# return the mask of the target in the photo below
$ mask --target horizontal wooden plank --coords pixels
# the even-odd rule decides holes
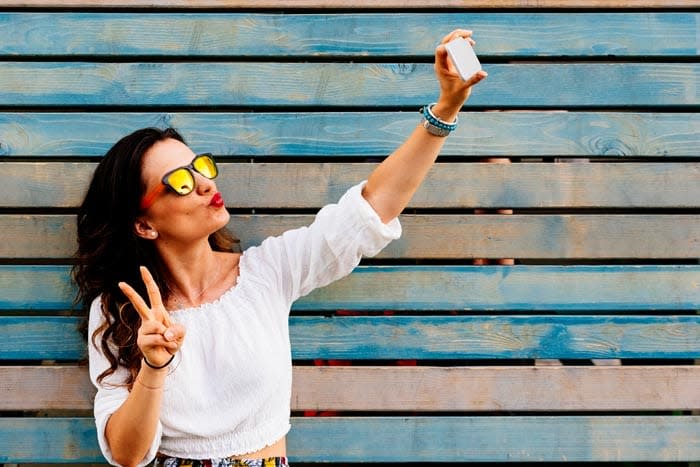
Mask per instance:
[[[78,462],[82,463],[93,462],[106,462],[101,454],[97,439],[94,418],[22,418],[2,417],[0,421],[0,462],[42,462],[59,463]]]
[[[290,459],[320,462],[348,462],[359,461],[388,462],[545,461],[631,461],[694,460],[700,458],[700,417],[592,417],[445,417],[365,418],[349,420],[340,418],[316,419],[295,419],[288,440]]]
[[[396,8],[405,9],[488,9],[511,8],[523,9],[558,8],[570,9],[605,8],[615,9],[630,8],[691,8],[697,6],[696,0],[583,0],[572,4],[570,0],[471,0],[467,3],[462,0],[396,0],[384,0],[380,3],[373,0],[354,0],[350,2],[338,0],[168,0],[149,0],[146,6],[142,0],[60,0],[4,0],[2,4],[6,7],[70,7],[109,8],[120,7],[141,9],[145,6],[163,8],[183,8],[187,9],[210,8],[278,8],[293,9],[297,8],[332,9],[346,9],[351,8],[374,9]]]
[[[432,56],[436,45],[447,32],[459,27],[467,27],[474,31],[480,57],[499,56],[518,57],[541,56],[694,56],[698,54],[697,24],[700,17],[697,13],[526,13],[393,13],[293,14],[237,13],[148,14],[116,13],[31,13],[0,13],[0,55],[29,56],[204,56],[264,57],[335,56]]]
[[[449,316],[427,317],[405,316],[375,317],[360,316],[326,318],[300,317],[290,322],[293,357],[297,359],[329,358],[334,359],[462,359],[482,359],[497,358],[516,359],[661,358],[697,358],[700,353],[700,317],[692,316],[484,316]]]
[[[292,310],[315,311],[344,309],[367,310],[580,310],[592,311],[659,310],[697,310],[700,306],[700,265],[530,266],[526,265],[506,266],[359,266],[348,276],[328,286],[314,291],[294,304]],[[0,309],[59,310],[71,307],[74,290],[70,282],[68,266],[22,266],[0,265]]]
[[[335,410],[458,411],[561,411],[648,410],[689,409],[700,406],[700,397],[697,390],[700,379],[700,368],[691,366],[591,367],[368,367],[307,367],[299,366],[294,368],[293,409]]]
[[[419,107],[436,99],[438,87],[432,64],[422,63],[284,63],[246,62],[224,63],[174,63],[0,62],[0,106],[155,106],[244,106],[248,107],[283,106],[359,106],[366,108],[385,106]],[[490,77],[479,86],[470,99],[470,105],[506,108],[517,106],[553,106],[558,108],[600,106],[692,106],[700,103],[695,86],[700,78],[700,63],[572,63],[524,64],[491,64],[485,67]]]
[[[292,418],[292,429],[288,436],[288,454],[291,462],[373,462],[558,461],[688,461],[700,458],[700,416],[558,416],[457,417],[322,417]],[[103,462],[97,444],[93,418],[0,418],[0,462]]]
[[[648,359],[700,358],[700,316],[476,316],[379,316],[325,317],[294,316],[289,319],[293,358],[300,360],[329,359],[380,360],[385,359],[541,359],[562,358],[566,359],[611,358]],[[73,360],[81,358],[86,345],[77,332],[78,317],[34,317],[0,316],[0,358],[11,360],[33,360],[42,359]]]
[[[4,367],[0,366],[0,392],[4,395],[0,402],[0,410],[15,410],[32,411],[55,410],[92,410],[95,390],[89,378],[87,366],[10,366]]]
[[[700,366],[541,367],[398,367],[336,366],[322,367],[294,366],[291,410],[394,411],[536,411],[687,410],[700,408]],[[0,410],[54,410],[58,409],[91,410],[95,391],[89,380],[86,367],[15,366],[0,368]]]
[[[177,113],[29,113],[3,112],[0,116],[0,156],[102,156],[120,138],[138,128],[153,126],[178,128],[197,152],[212,152],[218,155],[251,156],[263,158],[267,156],[385,156],[398,147],[416,126],[419,119],[418,113],[403,112]],[[581,112],[520,111],[516,112],[464,112],[459,116],[462,123],[446,142],[441,156],[479,157],[492,156],[592,156],[610,158],[633,156],[678,157],[698,158],[697,148],[700,143],[700,117],[697,113]]]
[[[410,202],[408,208],[696,208],[700,197],[700,163],[536,163],[491,164],[487,163],[445,163],[436,163]],[[230,208],[317,208],[337,201],[348,188],[369,176],[377,163],[236,163],[220,162],[220,175],[216,182]],[[43,207],[76,208],[81,204],[96,164],[72,162],[0,162],[0,170],[4,176],[4,182],[0,187],[0,208]]]
[[[550,259],[599,258],[700,258],[700,218],[695,215],[443,215],[401,215],[402,238],[392,242],[376,258],[546,258]],[[0,215],[0,231],[8,241],[0,244],[0,258],[70,258],[77,248],[75,217],[68,215]],[[244,249],[259,244],[268,236],[279,235],[287,230],[310,224],[313,220],[313,215],[233,215],[229,224]]]
[[[87,344],[78,331],[81,318],[69,317],[38,317],[0,316],[0,358],[8,360],[77,360],[87,357]]]

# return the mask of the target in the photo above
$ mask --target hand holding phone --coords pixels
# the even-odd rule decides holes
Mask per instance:
[[[463,81],[467,81],[476,73],[482,69],[479,61],[470,43],[465,38],[459,37],[446,44],[444,44],[449,56]]]

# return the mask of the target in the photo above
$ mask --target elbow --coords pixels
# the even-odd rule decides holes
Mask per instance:
[[[125,467],[137,467],[139,462],[143,458],[135,458],[132,453],[119,453],[113,452],[113,459],[118,466]]]
[[[111,456],[114,462],[121,467],[137,467],[147,454],[147,452],[143,452],[139,453],[138,450],[130,449],[125,446],[114,445],[107,440],[107,444],[110,445]]]
[[[379,217],[383,224],[387,224],[392,220],[400,215],[404,207],[399,200],[398,200],[393,196],[384,196],[380,193],[372,192],[367,192],[363,190],[362,195],[365,200]]]

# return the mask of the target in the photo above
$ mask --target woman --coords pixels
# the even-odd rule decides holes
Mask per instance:
[[[123,138],[107,153],[96,170],[78,217],[78,262],[73,271],[82,302],[89,306],[90,376],[97,389],[95,415],[100,446],[107,460],[117,465],[144,465],[156,458],[156,465],[182,465],[187,459],[221,465],[286,465],[285,436],[290,427],[291,361],[287,320],[292,301],[351,272],[363,255],[372,256],[401,234],[397,216],[404,209],[436,158],[474,84],[487,76],[483,71],[462,82],[446,54],[444,44],[459,36],[470,39],[471,31],[455,30],[443,39],[436,51],[435,68],[441,90],[438,102],[423,109],[424,119],[407,140],[372,173],[368,180],[353,187],[337,203],[323,208],[310,226],[286,232],[240,254],[232,252],[233,238],[224,230],[230,218],[214,182],[218,170],[210,155],[195,156],[175,130],[143,129]]]

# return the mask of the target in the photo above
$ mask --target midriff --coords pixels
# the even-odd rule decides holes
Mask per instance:
[[[230,456],[231,458],[236,459],[262,459],[274,457],[286,457],[286,437],[283,437],[272,445],[266,447],[260,450],[250,453],[240,455]]]

